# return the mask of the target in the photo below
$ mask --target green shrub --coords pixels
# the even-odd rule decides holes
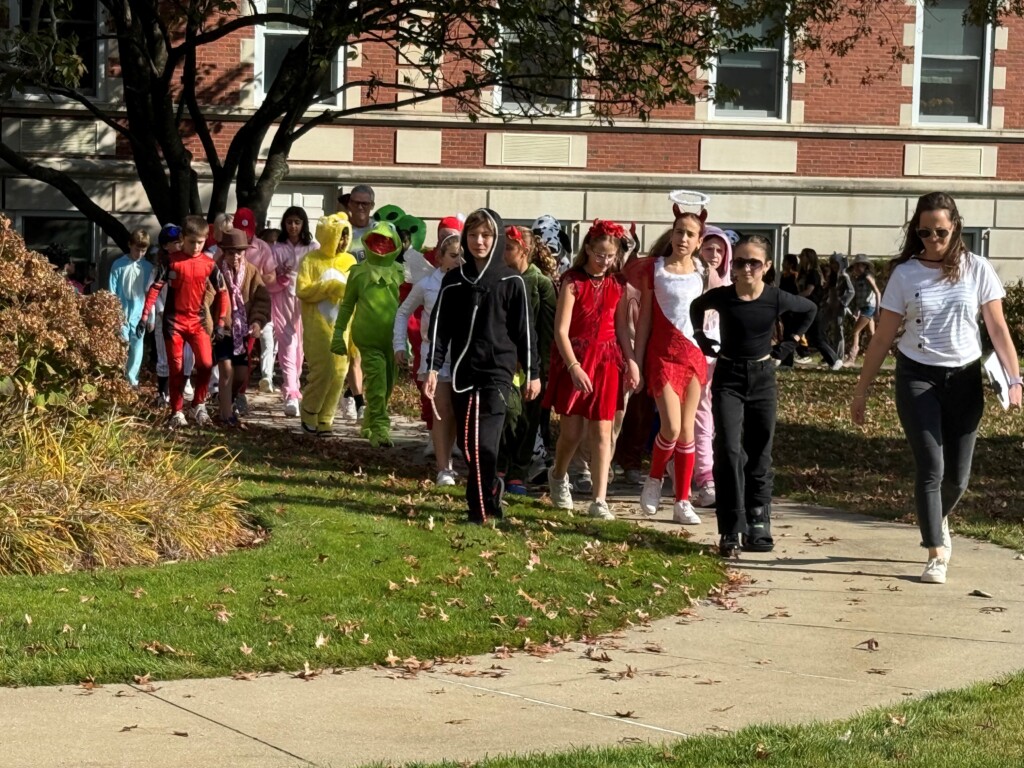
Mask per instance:
[[[107,291],[80,297],[43,256],[26,249],[24,242],[5,217],[0,216],[0,395],[7,415],[30,405],[40,408],[56,404],[83,407],[91,403],[128,401],[132,394],[122,376],[127,350],[120,338],[121,315],[118,300]]]
[[[63,572],[87,568],[153,564],[161,560],[201,559],[252,542],[255,535],[240,512],[242,501],[236,495],[237,482],[227,477],[232,461],[224,449],[214,449],[197,457],[148,441],[145,425],[132,419],[37,413],[0,425],[0,575]]]
[[[1018,354],[1024,354],[1024,279],[1020,279],[1014,284],[1007,284],[1006,289],[1006,296],[1003,301],[1003,308],[1005,317]]]

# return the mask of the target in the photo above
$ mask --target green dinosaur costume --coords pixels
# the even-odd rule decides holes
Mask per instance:
[[[309,371],[301,403],[302,427],[308,432],[323,435],[330,434],[339,399],[343,389],[349,360],[332,354],[334,326],[338,313],[338,305],[345,294],[347,277],[356,260],[347,250],[350,244],[352,228],[345,213],[337,213],[321,219],[317,224],[316,237],[320,247],[304,256],[299,268],[296,283],[296,295],[300,299],[303,324],[303,348]],[[342,343],[346,339],[343,328]]]
[[[366,259],[350,269],[344,296],[335,325],[331,349],[338,356],[348,355],[346,333],[351,319],[351,339],[359,352],[362,368],[366,408],[361,431],[374,447],[391,444],[388,403],[396,378],[396,367],[392,345],[392,331],[399,303],[399,288],[404,280],[403,267],[394,261],[403,249],[401,240],[392,223],[378,222],[362,239]]]

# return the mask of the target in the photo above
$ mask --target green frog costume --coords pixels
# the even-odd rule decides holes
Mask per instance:
[[[399,303],[399,288],[404,280],[403,267],[395,261],[403,248],[401,239],[392,223],[381,220],[363,236],[362,243],[366,258],[350,270],[344,297],[335,323],[331,351],[344,358],[349,352],[346,333],[351,320],[351,340],[358,350],[361,361],[366,406],[361,432],[374,447],[391,445],[388,403],[396,379],[396,367],[392,345],[392,330]]]
[[[319,249],[311,251],[302,258],[296,281],[296,294],[300,301],[303,325],[303,350],[309,371],[301,402],[301,420],[305,431],[323,436],[330,435],[335,414],[348,370],[348,358],[332,354],[333,339],[340,301],[346,294],[347,276],[357,261],[348,251],[351,241],[352,228],[345,213],[336,213],[319,219],[316,230],[316,239],[320,244]],[[342,343],[348,343],[343,328]]]

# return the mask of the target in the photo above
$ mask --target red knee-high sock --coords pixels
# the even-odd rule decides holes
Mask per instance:
[[[675,497],[676,501],[689,500],[692,479],[695,463],[695,445],[693,441],[686,443],[676,442],[674,461],[675,489]]]
[[[667,441],[659,434],[655,437],[652,454],[651,466],[649,476],[656,479],[662,479],[669,461],[672,457],[676,444],[674,441]]]

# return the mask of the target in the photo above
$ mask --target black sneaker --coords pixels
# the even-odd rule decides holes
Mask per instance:
[[[495,511],[494,516],[498,518],[503,517],[503,501],[505,493],[505,483],[503,477],[497,477],[496,481],[494,497],[495,505]]]
[[[732,558],[737,557],[740,551],[740,543],[738,534],[725,534],[720,537],[719,546],[719,555],[723,558]]]
[[[748,510],[746,514],[747,532],[743,538],[743,549],[750,552],[771,552],[775,546],[770,527],[770,516],[771,508],[769,504]]]

